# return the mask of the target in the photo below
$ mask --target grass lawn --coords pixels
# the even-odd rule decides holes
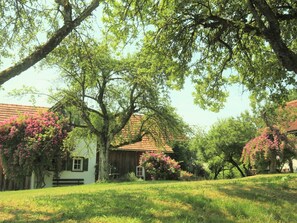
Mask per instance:
[[[115,183],[96,184],[81,186],[22,191],[0,192],[0,222],[105,222],[124,223],[131,222],[135,223],[146,222],[176,222],[180,223],[185,222],[257,222],[265,223],[272,222],[297,222],[297,174],[281,174],[279,175],[265,175],[245,178],[241,179],[210,181],[182,182],[156,181],[150,182]]]

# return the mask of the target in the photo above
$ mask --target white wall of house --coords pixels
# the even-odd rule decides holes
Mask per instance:
[[[76,146],[76,148],[71,154],[72,157],[81,157],[88,158],[88,171],[64,171],[60,172],[59,177],[62,179],[84,179],[84,184],[90,184],[95,182],[95,174],[96,156],[95,151],[96,153],[96,144],[94,143],[90,144],[86,144],[83,140]],[[45,178],[45,187],[51,187],[53,186],[53,182],[54,174],[53,172],[49,172],[49,173]],[[31,188],[33,189],[35,184],[34,182],[35,180],[34,173],[31,179]]]
[[[297,160],[295,159],[291,160],[293,161],[293,171],[296,172],[297,172]],[[282,171],[287,172],[288,169],[289,171],[289,166],[287,162],[282,169]]]

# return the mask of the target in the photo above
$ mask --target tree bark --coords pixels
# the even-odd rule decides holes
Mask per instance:
[[[109,159],[109,147],[106,145],[102,145],[98,139],[97,146],[97,152],[99,153],[98,160],[98,180],[103,182],[107,180],[108,180],[109,168],[108,169],[109,165],[108,161]]]
[[[276,158],[276,150],[271,150],[271,154],[269,168],[269,173],[274,173],[278,172],[276,170],[277,165],[275,164],[277,164],[276,161],[277,161]]]
[[[249,0],[250,8],[257,22],[261,32],[266,40],[268,41],[270,45],[283,67],[285,67],[288,71],[292,71],[297,73],[297,54],[290,49],[286,44],[281,35],[281,30],[279,22],[275,13],[268,4],[265,0]]]

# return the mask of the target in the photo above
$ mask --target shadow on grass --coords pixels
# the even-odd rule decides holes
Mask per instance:
[[[234,200],[241,200],[246,202],[244,203],[253,203],[262,209],[258,214],[266,213],[265,217],[269,216],[273,222],[296,222],[297,216],[296,210],[297,198],[296,179],[291,180],[283,180],[283,178],[274,178],[274,180],[269,179],[265,180],[258,180],[253,184],[247,185],[239,183],[230,184],[224,187],[217,188],[222,192],[229,198],[234,198]],[[240,205],[238,205],[238,209],[240,209]],[[228,210],[231,212],[233,210]]]
[[[144,189],[137,192],[120,192],[116,190],[104,190],[106,191],[96,192],[85,194],[70,194],[59,196],[51,196],[37,197],[34,201],[40,206],[46,207],[52,211],[50,212],[36,210],[26,211],[21,209],[13,212],[13,216],[8,222],[61,222],[65,221],[70,222],[192,222],[224,222],[231,223],[221,211],[213,204],[212,200],[202,195],[196,196],[192,196],[189,194],[185,196],[180,193],[169,194],[161,190],[156,190],[147,195]]]
[[[113,222],[119,223],[123,222],[127,223],[154,222],[186,223],[221,222],[231,223],[236,222],[294,222],[297,218],[296,208],[297,198],[297,189],[296,182],[297,178],[277,178],[271,179],[250,180],[217,181],[201,183],[197,182],[181,183],[154,182],[133,184],[127,184],[95,185],[88,187],[78,187],[64,188],[60,190],[53,189],[48,191],[41,196],[29,197],[28,200],[33,203],[27,207],[17,207],[10,205],[0,207],[0,223],[1,217],[8,222]]]

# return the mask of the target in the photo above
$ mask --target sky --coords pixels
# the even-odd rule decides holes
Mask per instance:
[[[179,91],[171,91],[170,95],[172,104],[176,109],[177,112],[183,119],[187,123],[191,126],[197,126],[207,130],[219,119],[239,116],[242,111],[250,110],[248,95],[247,93],[242,93],[240,86],[230,88],[230,95],[225,105],[224,109],[217,113],[211,112],[207,110],[202,110],[199,106],[194,104],[192,93],[195,90],[190,81],[186,81],[184,89]],[[33,105],[30,101],[30,97],[26,97],[26,96],[19,98],[9,96],[8,93],[14,89],[21,88],[23,85],[28,86],[32,86],[42,92],[47,92],[47,89],[55,85],[59,84],[57,71],[51,70],[42,70],[39,68],[31,68],[20,75],[10,80],[3,85],[4,90],[0,90],[0,103],[28,105]],[[50,106],[46,96],[39,96],[36,101],[36,106]]]

